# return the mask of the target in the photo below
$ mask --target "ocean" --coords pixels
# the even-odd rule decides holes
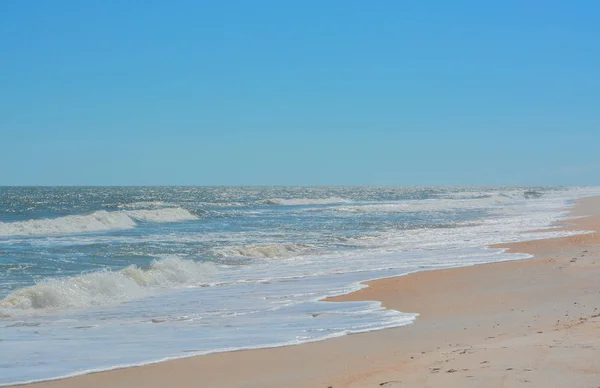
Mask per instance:
[[[35,187],[0,187],[0,385],[51,379],[214,352],[291,345],[362,332],[412,324],[419,312],[386,310],[376,301],[332,303],[320,299],[360,289],[363,281],[420,271],[528,258],[486,247],[491,244],[561,236],[572,233],[551,229],[554,224],[568,215],[568,210],[577,198],[600,194],[598,187]]]

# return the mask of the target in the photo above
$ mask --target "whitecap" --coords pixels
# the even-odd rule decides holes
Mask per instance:
[[[118,271],[106,270],[88,273],[76,276],[49,279],[32,286],[16,290],[0,301],[0,308],[9,309],[53,309],[76,308],[114,304],[143,297],[159,288],[168,288],[198,285],[208,280],[215,269],[213,264],[200,262],[174,257],[168,257],[163,259],[153,261],[149,267],[145,269],[132,265]]]
[[[323,205],[345,203],[350,202],[344,198],[336,197],[330,197],[328,198],[294,198],[290,199],[278,198],[272,198],[261,202],[269,205],[286,206],[291,206],[314,205]]]
[[[188,221],[198,219],[198,216],[183,208],[160,208],[162,209],[117,211],[111,212],[103,210],[83,215],[72,215],[49,219],[35,219],[5,223],[0,222],[0,236],[23,236],[82,233],[132,229],[136,227],[136,221],[163,223]]]

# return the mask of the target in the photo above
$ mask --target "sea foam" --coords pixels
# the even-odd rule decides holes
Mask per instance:
[[[501,196],[482,196],[473,198],[461,199],[434,199],[399,201],[383,203],[369,203],[339,206],[331,208],[331,210],[342,212],[361,213],[416,213],[439,212],[450,212],[458,210],[492,208],[502,206],[513,199]]]
[[[110,212],[103,210],[84,215],[72,215],[50,219],[35,219],[24,221],[0,223],[0,236],[24,236],[80,233],[130,229],[136,227],[136,221],[163,223],[188,221],[198,219],[198,216],[183,208],[161,208],[163,209],[118,211]]]
[[[153,261],[148,269],[144,269],[131,265],[119,271],[106,270],[68,277],[49,279],[32,286],[15,291],[0,301],[0,308],[11,309],[47,309],[78,308],[121,303],[146,296],[158,288],[170,288],[182,286],[194,286],[206,281],[215,268],[212,264],[173,257]]]
[[[286,243],[282,243],[278,244],[268,244],[256,245],[238,246],[226,247],[214,250],[213,252],[216,257],[226,258],[231,257],[260,258],[286,258],[300,255],[306,252],[310,248],[307,246],[302,244]]]
[[[292,199],[274,198],[262,201],[264,203],[269,205],[284,206],[292,206],[315,205],[323,205],[345,203],[350,202],[344,198],[336,197],[330,197],[328,198],[300,198]]]

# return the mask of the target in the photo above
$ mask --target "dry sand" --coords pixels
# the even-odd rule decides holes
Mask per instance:
[[[56,381],[30,385],[38,388],[65,387],[420,387],[600,387],[600,233],[506,245],[511,251],[535,254],[536,258],[532,259],[426,272],[370,282],[368,289],[333,299],[337,301],[364,300],[380,300],[386,307],[421,314],[414,324],[404,327],[342,337],[321,342],[288,347],[234,352],[195,357],[133,368],[98,373]],[[570,220],[568,228],[597,231],[600,227],[600,197],[581,200],[573,212],[574,217],[590,213],[594,216]]]

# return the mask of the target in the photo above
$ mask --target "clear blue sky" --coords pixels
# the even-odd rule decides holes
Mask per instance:
[[[59,185],[386,184],[408,185],[489,184],[600,184],[600,2],[596,1],[296,1],[123,1],[35,0],[29,1],[0,1],[0,185]]]

